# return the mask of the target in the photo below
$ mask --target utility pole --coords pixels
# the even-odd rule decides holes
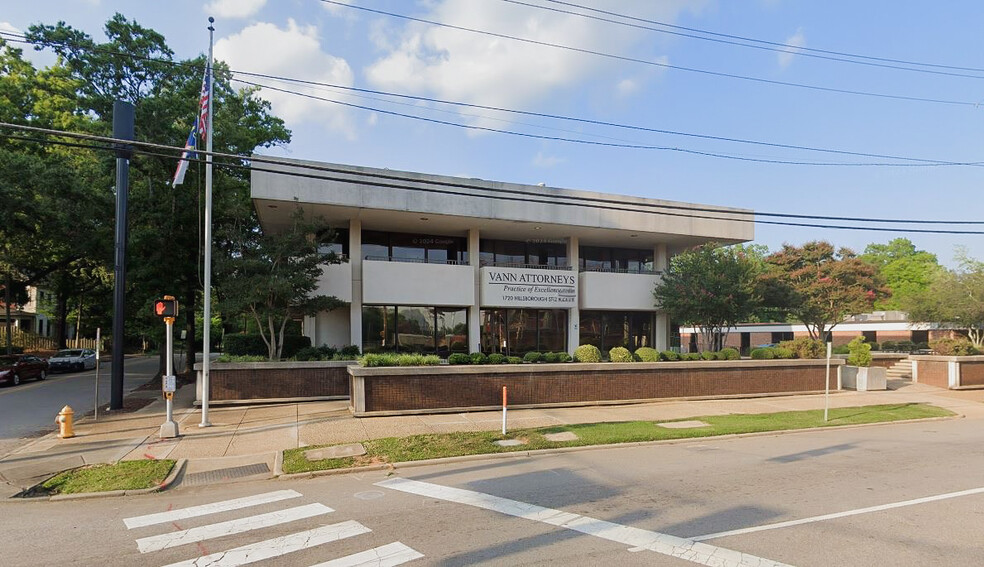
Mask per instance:
[[[132,146],[124,144],[116,144],[117,169],[116,184],[116,208],[114,254],[114,297],[110,409],[123,409],[124,360],[123,354],[124,340],[126,259],[128,178],[129,160],[132,155]],[[123,101],[114,101],[113,120],[113,137],[119,140],[134,140],[134,105]]]

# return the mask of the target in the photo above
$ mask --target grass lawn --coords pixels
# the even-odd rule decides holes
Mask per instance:
[[[167,476],[175,464],[175,460],[139,460],[135,461],[125,461],[114,464],[88,466],[63,472],[40,484],[39,489],[48,494],[65,494],[144,489],[158,486]]]
[[[641,421],[596,423],[513,430],[506,437],[497,432],[463,432],[382,438],[363,442],[367,453],[361,456],[308,461],[303,453],[316,447],[306,447],[284,451],[284,473],[346,468],[375,464],[403,462],[466,455],[513,452],[552,448],[705,437],[730,434],[774,431],[873,423],[948,416],[954,415],[950,411],[926,404],[893,404],[830,409],[828,422],[823,422],[823,410],[798,411],[761,414],[737,414],[686,418],[706,422],[710,427],[675,429],[659,427],[656,422]],[[578,436],[577,440],[556,442],[547,440],[543,434],[571,432]],[[527,444],[511,447],[500,447],[493,442],[507,438],[524,440]]]

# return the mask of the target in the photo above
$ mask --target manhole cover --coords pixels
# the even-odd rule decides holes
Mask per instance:
[[[186,486],[190,486],[217,483],[224,481],[258,475],[271,473],[269,466],[265,463],[247,465],[188,474],[185,475],[180,484]]]
[[[710,427],[710,424],[696,420],[691,420],[687,421],[682,421],[662,423],[657,424],[659,427],[675,429],[693,428]]]
[[[526,443],[520,440],[514,439],[508,439],[504,440],[500,440],[493,442],[497,445],[504,447],[508,447],[524,445]]]
[[[567,432],[551,433],[544,434],[545,439],[549,441],[556,442],[573,441],[578,439],[578,436],[574,432],[565,431]]]

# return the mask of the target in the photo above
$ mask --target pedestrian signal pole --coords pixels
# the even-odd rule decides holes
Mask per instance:
[[[156,316],[162,317],[166,325],[166,371],[162,379],[162,387],[164,396],[166,400],[166,419],[160,428],[159,437],[163,439],[177,437],[179,433],[177,424],[173,419],[173,395],[176,390],[176,378],[173,372],[173,325],[178,312],[178,304],[174,296],[164,296],[164,299],[156,300],[154,304],[154,312]]]

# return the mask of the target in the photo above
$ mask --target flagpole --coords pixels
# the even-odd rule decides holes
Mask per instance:
[[[208,113],[206,121],[206,202],[205,206],[204,297],[204,304],[202,386],[202,411],[200,427],[211,427],[208,417],[209,406],[210,337],[211,317],[211,261],[212,239],[212,180],[213,116],[213,50],[214,18],[209,16],[209,49],[207,66],[208,80]]]

